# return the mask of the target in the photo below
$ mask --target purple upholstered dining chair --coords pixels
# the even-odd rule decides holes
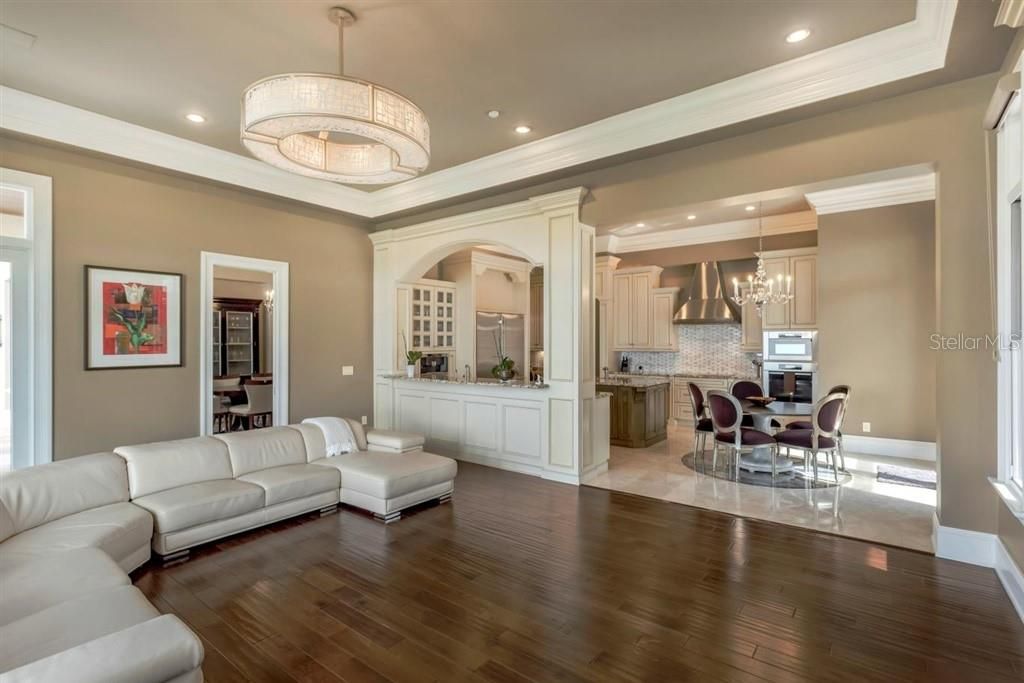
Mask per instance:
[[[845,456],[843,442],[843,436],[841,430],[836,433],[837,449],[840,469],[845,472]],[[798,429],[813,430],[813,424],[811,421],[803,420],[791,421],[786,425],[786,429]],[[847,404],[851,391],[850,385],[836,385],[831,388],[826,395],[831,394],[840,393],[847,396]]]
[[[838,483],[838,471],[835,455],[838,450],[838,437],[846,409],[848,394],[836,392],[828,394],[816,404],[811,421],[811,429],[787,429],[775,435],[775,440],[779,446],[803,451],[805,456],[805,467],[808,454],[812,460],[815,482],[818,478],[818,454],[823,453],[832,460],[832,467]]]
[[[713,433],[712,421],[707,415],[707,409],[702,391],[697,385],[691,382],[687,384],[691,402],[694,421],[694,461],[696,462],[698,451],[702,460],[705,452],[707,435]]]
[[[713,472],[716,467],[719,446],[725,447],[733,458],[735,475],[738,481],[739,467],[739,458],[742,452],[751,450],[755,447],[771,447],[772,474],[774,479],[778,446],[771,435],[756,429],[742,427],[743,411],[738,399],[729,393],[715,390],[709,391],[707,400],[715,435],[715,442],[713,456]]]
[[[762,386],[759,382],[752,380],[744,380],[740,379],[733,383],[730,388],[731,395],[742,401],[747,399],[752,396],[764,396],[765,394]],[[742,427],[753,427],[753,418],[749,415],[743,415]],[[770,424],[771,428],[776,429],[781,428],[781,423],[774,419],[772,419]]]

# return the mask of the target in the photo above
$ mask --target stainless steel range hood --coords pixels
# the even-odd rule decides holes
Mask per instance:
[[[719,262],[703,262],[697,265],[688,289],[688,298],[675,315],[673,320],[674,324],[738,324],[742,321],[739,307],[725,295],[722,284],[723,280],[721,268]]]

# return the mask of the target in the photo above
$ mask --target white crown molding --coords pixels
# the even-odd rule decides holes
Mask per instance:
[[[276,169],[255,159],[222,150],[0,85],[0,128],[187,174],[247,188],[362,216],[373,215],[373,199],[369,193],[325,181],[311,179]]]
[[[1005,25],[1014,28],[1018,28],[1024,25],[1024,0],[1001,0],[994,22],[995,26]]]
[[[568,209],[578,210],[581,203],[588,190],[582,186],[531,198],[524,201],[439,219],[401,228],[390,229],[370,233],[369,238],[376,247],[381,245],[415,236],[436,235],[468,227],[537,216],[543,213]]]
[[[759,233],[758,219],[754,218],[714,224],[627,236],[603,235],[596,238],[595,252],[616,254],[730,241],[757,237]],[[813,210],[763,217],[763,235],[768,236],[817,230],[817,216]]]
[[[921,74],[943,67],[958,0],[917,0],[915,20],[722,82],[370,193],[281,171],[256,160],[4,87],[0,88],[0,128],[285,197],[369,218],[379,217],[571,167]]]
[[[809,193],[805,194],[807,201],[821,215],[916,202],[934,200],[936,195],[936,179],[934,171],[926,174]]]
[[[956,0],[917,0],[915,20],[882,31],[700,89],[399,184],[373,192],[379,214],[395,212],[551,172],[831,98],[943,68],[957,5]]]

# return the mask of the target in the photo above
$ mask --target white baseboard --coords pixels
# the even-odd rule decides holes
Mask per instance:
[[[936,462],[936,443],[930,442],[896,439],[844,434],[843,439],[843,447],[847,453],[857,453],[922,460]]]
[[[935,553],[937,557],[948,559],[991,568],[995,566],[996,558],[996,545],[1000,544],[997,535],[951,527],[940,526],[937,516],[933,520],[935,532]]]
[[[584,483],[607,472],[609,464],[607,460],[603,462],[592,466],[584,471],[580,480]]]
[[[1024,573],[1016,564],[1001,541],[997,539],[995,553],[995,570],[1019,617],[1024,623]]]

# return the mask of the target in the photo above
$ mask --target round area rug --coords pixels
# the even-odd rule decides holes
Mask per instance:
[[[793,470],[787,473],[780,473],[773,481],[771,473],[757,473],[739,469],[739,483],[759,486],[792,489],[825,489],[844,485],[852,481],[852,475],[848,472],[839,472],[837,481],[835,472],[819,463],[818,472],[818,481],[814,480],[812,470],[804,471],[802,464],[798,464]],[[682,461],[685,466],[698,473],[736,482],[735,472],[730,466],[729,458],[720,453],[716,469],[712,470],[712,453],[708,449],[702,457],[695,460],[692,452],[684,455]]]

